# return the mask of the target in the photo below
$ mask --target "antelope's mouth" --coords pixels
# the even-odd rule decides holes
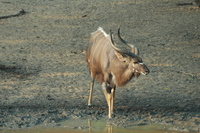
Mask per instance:
[[[149,71],[145,71],[147,72],[141,72],[142,75],[148,75],[149,73]]]

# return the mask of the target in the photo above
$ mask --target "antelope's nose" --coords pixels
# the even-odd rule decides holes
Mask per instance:
[[[150,72],[148,68],[145,72],[145,75],[148,75]]]
[[[141,74],[146,75],[150,74],[149,73],[149,71],[144,71],[146,72],[141,72]]]
[[[149,70],[145,72],[146,74],[147,75],[151,72]]]
[[[141,74],[145,75],[148,75],[150,73],[149,69],[145,69],[147,70],[143,73]]]
[[[143,70],[142,74],[144,75],[148,75],[150,72],[146,65],[144,63],[143,68]]]

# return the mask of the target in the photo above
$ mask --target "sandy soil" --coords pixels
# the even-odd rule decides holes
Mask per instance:
[[[183,5],[178,3],[191,3],[190,0],[112,0],[92,0],[94,1],[85,0],[0,0],[0,16],[14,14],[22,8],[26,11],[26,15],[4,19],[0,19],[0,80],[0,128],[19,128],[30,127],[41,124],[59,126],[58,122],[72,118],[80,119],[84,117],[89,117],[92,119],[104,119],[109,122],[118,126],[125,127],[136,125],[143,125],[151,123],[157,123],[169,125],[174,125],[173,130],[200,132],[200,71],[200,10],[194,2],[192,5]],[[107,105],[99,83],[95,84],[93,107],[87,107],[90,77],[85,60],[85,51],[91,31],[92,33],[100,26],[104,28],[107,33],[111,27],[116,34],[118,25],[121,25],[121,33],[124,38],[137,46],[140,50],[140,54],[143,59],[149,68],[151,72],[148,76],[140,76],[139,79],[134,79],[126,86],[122,88],[117,88],[115,115],[112,120],[107,120]],[[119,46],[121,45],[117,39],[115,33],[114,38]]]

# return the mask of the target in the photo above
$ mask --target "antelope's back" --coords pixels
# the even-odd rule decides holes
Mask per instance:
[[[89,38],[89,43],[87,47],[86,56],[86,61],[89,62],[90,62],[91,58],[91,55],[93,55],[94,51],[97,51],[95,50],[97,46],[98,48],[99,43],[98,43],[101,37],[102,38],[103,37],[100,31],[98,29],[96,32],[92,33],[90,39]]]
[[[93,78],[97,80],[101,83],[103,82],[103,73],[102,66],[106,63],[108,59],[106,53],[110,53],[108,52],[111,47],[109,43],[110,43],[110,36],[105,33],[102,28],[99,28],[96,32],[92,33],[90,38],[88,46],[86,52],[86,60],[88,64],[88,67],[92,77]]]

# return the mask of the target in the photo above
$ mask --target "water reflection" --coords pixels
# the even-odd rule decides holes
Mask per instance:
[[[105,127],[104,131],[108,133],[113,133],[113,126],[108,124],[105,126]]]
[[[123,128],[117,127],[111,124],[107,123],[106,122],[105,120],[101,120],[93,121],[89,119],[88,120],[88,127],[89,133],[100,133],[98,132],[103,133],[101,132],[106,133],[131,133],[129,132],[134,133],[185,133],[182,131],[177,131],[167,130],[163,128],[167,126],[155,124],[139,126],[134,126],[127,128]],[[168,127],[172,127],[173,126],[169,126]]]
[[[105,126],[105,128],[103,130],[104,133],[113,133],[113,126],[112,125],[107,123]],[[93,132],[92,122],[89,118],[88,121],[89,133],[93,133],[97,131],[95,129]]]
[[[164,130],[163,127],[165,126],[161,125],[152,125],[138,126],[134,126],[127,128],[123,128],[117,127],[108,123],[107,124],[105,120],[100,120],[82,119],[68,119],[68,120],[61,122],[59,127],[48,127],[44,125],[41,124],[41,125],[31,128],[26,129],[8,130],[1,130],[0,128],[0,132],[5,133],[36,133],[34,132],[41,133],[103,133],[131,133],[167,133],[183,133],[185,132],[175,131]]]

